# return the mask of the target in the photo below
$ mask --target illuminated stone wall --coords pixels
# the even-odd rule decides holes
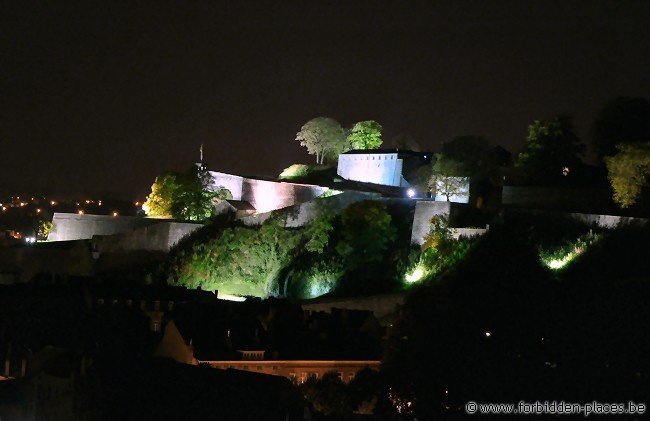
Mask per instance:
[[[185,223],[169,221],[162,221],[157,224],[136,229],[130,232],[106,236],[104,235],[97,235],[92,238],[93,249],[101,253],[107,252],[114,253],[133,251],[138,250],[167,252],[184,237],[185,237],[204,226],[202,224],[194,223]]]
[[[115,217],[108,215],[89,215],[85,214],[81,215],[73,213],[61,213],[55,212],[53,218],[53,227],[48,236],[48,241],[68,241],[75,240],[90,239],[95,235],[109,235],[128,232],[141,227],[157,224],[161,220],[147,218],[123,216]]]
[[[210,171],[215,181],[214,182],[214,188],[227,188],[233,194],[233,199],[238,200],[247,201],[260,213],[288,207],[299,203],[303,203],[311,200],[323,194],[329,188],[312,185],[247,178],[230,174]]]
[[[444,201],[417,201],[415,206],[414,217],[411,236],[411,243],[419,245],[423,244],[425,235],[430,231],[430,220],[435,215],[445,216],[452,224],[454,219],[454,218],[463,205]]]
[[[403,159],[398,158],[398,153],[371,153],[367,154],[357,153],[349,153],[347,154],[340,154],[336,173],[345,179],[377,184],[401,187],[405,187],[409,185],[402,176]]]

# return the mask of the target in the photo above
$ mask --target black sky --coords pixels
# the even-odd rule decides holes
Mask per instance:
[[[329,116],[347,125],[359,120],[376,119],[384,126],[387,138],[401,132],[411,133],[423,146],[436,149],[440,143],[465,134],[479,134],[514,151],[522,148],[527,126],[533,119],[548,118],[562,112],[572,113],[583,140],[596,113],[606,100],[622,95],[650,97],[650,1],[426,1],[307,1],[287,2],[135,2],[54,2],[49,5],[17,1],[0,5],[0,192],[30,190],[102,193],[111,191],[127,198],[144,197],[155,175],[168,169],[184,169],[197,159],[199,143],[204,143],[210,169],[251,174],[276,174],[291,163],[312,160],[293,138],[302,124],[315,116]]]

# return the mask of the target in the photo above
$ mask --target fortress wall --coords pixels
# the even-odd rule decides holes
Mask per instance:
[[[161,222],[162,220],[138,217],[121,216],[115,217],[107,215],[82,215],[71,213],[61,213],[55,212],[53,218],[53,227],[48,237],[48,241],[68,241],[75,240],[90,239],[95,235],[110,235],[128,232],[138,228],[153,225]]]
[[[347,191],[336,195],[327,197],[320,197],[307,202],[298,204],[284,209],[285,215],[285,226],[293,228],[304,226],[313,220],[318,213],[319,209],[326,209],[331,212],[338,213],[353,203],[364,200],[379,200],[382,196],[377,193],[367,193],[361,192]],[[251,226],[256,226],[260,225],[270,217],[273,212],[268,212],[242,218],[239,219],[244,225]]]
[[[317,186],[284,182],[280,182],[252,179],[244,179],[241,200],[248,201],[255,208],[257,212],[261,213],[284,208],[300,203],[309,201],[323,194],[329,188]]]
[[[527,215],[531,217],[553,216],[570,218],[579,221],[588,225],[594,225],[602,228],[606,228],[610,229],[625,225],[645,225],[650,223],[650,219],[646,218],[599,214],[573,213],[554,211],[541,210],[537,209],[507,209],[505,215]]]
[[[118,253],[138,250],[167,252],[184,237],[203,227],[203,224],[173,222],[160,222],[156,225],[139,228],[127,233],[106,236],[104,235],[97,235],[92,238],[93,249],[101,253]]]
[[[340,154],[337,170],[337,174],[346,179],[377,184],[401,187],[402,181],[402,170],[403,160],[399,159],[397,153],[380,154]]]
[[[589,212],[611,212],[613,209],[611,198],[611,192],[607,189],[581,188],[564,188],[548,187],[526,186],[503,186],[502,191],[502,204],[505,206],[523,208],[575,211],[580,212],[586,211]]]
[[[258,213],[262,213],[291,206],[300,203],[309,201],[323,194],[329,188],[312,185],[254,179],[230,174],[210,171],[210,173],[214,179],[214,188],[227,188],[232,194],[234,200],[248,201],[255,209]]]
[[[405,302],[406,293],[400,293],[362,297],[323,299],[319,299],[304,301],[300,303],[303,310],[314,311],[321,311],[331,313],[333,308],[339,309],[360,310],[372,311],[375,317],[379,319],[389,316],[398,312],[399,306]]]
[[[439,215],[447,217],[451,224],[453,223],[454,217],[463,205],[444,201],[417,201],[415,209],[411,238],[411,244],[415,244],[419,245],[423,244],[425,235],[429,232],[431,218],[435,215]]]
[[[224,188],[228,189],[231,193],[234,200],[241,200],[243,187],[244,177],[239,176],[225,173],[210,171],[210,173],[214,180],[214,188]]]
[[[486,233],[489,229],[473,228],[451,228],[451,234],[453,238],[458,239],[462,237],[466,238],[470,238],[480,236]]]

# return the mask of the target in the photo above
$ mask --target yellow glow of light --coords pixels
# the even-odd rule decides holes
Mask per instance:
[[[49,203],[53,206],[57,205],[55,204],[57,203],[53,200]]]
[[[118,212],[115,211],[111,214],[115,217],[119,216],[118,215]]]
[[[78,213],[79,215],[83,215],[84,213],[84,211],[83,210],[79,210]]]
[[[39,208],[35,210],[37,211],[35,212],[40,213],[41,211],[41,209]]]
[[[135,203],[135,206],[139,206],[140,204],[139,200],[138,202],[137,200]]]
[[[408,283],[413,283],[418,281],[421,280],[424,275],[424,270],[419,266],[417,266],[411,273],[407,273],[405,276],[405,281]]]

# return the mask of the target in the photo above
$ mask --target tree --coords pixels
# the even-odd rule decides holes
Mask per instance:
[[[144,211],[148,216],[158,218],[168,218],[172,217],[172,213],[171,209],[175,193],[179,186],[177,179],[180,174],[173,172],[168,172],[160,176],[156,177],[155,181],[151,188],[151,192],[144,203],[142,207]]]
[[[571,116],[561,115],[550,121],[538,120],[529,126],[529,133],[527,138],[526,151],[519,155],[516,166],[522,169],[530,183],[541,185],[554,185],[559,184],[571,176],[571,170],[582,163],[579,157],[583,153],[585,148],[574,132]]]
[[[427,188],[435,195],[444,195],[449,202],[452,196],[462,193],[467,187],[468,183],[466,176],[466,168],[464,164],[441,154],[435,154],[435,160],[431,166],[431,171],[427,183]]]
[[[395,239],[397,232],[391,223],[392,217],[387,211],[386,204],[374,201],[360,201],[349,206],[341,213],[341,238],[336,248],[337,252],[346,259],[347,264],[350,269],[355,269],[374,262],[380,262],[389,246]]]
[[[327,415],[336,415],[341,416],[350,414],[352,410],[349,394],[347,393],[346,386],[341,380],[336,372],[328,372],[323,375],[322,379],[310,378],[304,383],[300,387],[307,400],[312,404],[317,411]]]
[[[447,158],[454,160],[463,164],[469,175],[476,176],[489,173],[492,168],[491,162],[489,154],[490,150],[490,143],[482,136],[467,135],[458,137],[449,142],[444,142],[442,146],[442,155]]]
[[[354,124],[347,138],[349,144],[351,145],[352,149],[360,150],[369,149],[377,149],[381,146],[382,142],[381,136],[382,132],[382,126],[377,122],[373,120],[369,120],[367,121],[362,121]]]
[[[307,122],[296,135],[296,140],[300,141],[300,145],[306,147],[309,154],[316,155],[316,160],[317,164],[323,164],[325,158],[336,160],[339,154],[345,152],[349,147],[343,129],[337,121],[333,119],[324,117],[317,117]]]
[[[644,98],[619,97],[607,103],[600,111],[591,129],[592,145],[600,161],[606,156],[614,155],[617,149],[616,145],[623,143],[650,142],[650,102]]]
[[[614,199],[621,207],[625,208],[635,204],[641,193],[643,186],[646,185],[650,171],[650,143],[643,143],[641,144],[621,144],[617,145],[619,153],[612,157],[606,157],[605,161],[608,171],[608,177],[614,192]]]
[[[215,206],[219,201],[233,197],[227,189],[213,189],[214,181],[208,170],[193,165],[186,173],[176,173],[170,172],[158,177],[152,186],[152,191],[143,205],[143,209],[149,217],[172,217],[180,220],[203,221],[215,215]]]
[[[393,137],[391,141],[393,147],[399,150],[407,150],[419,152],[421,150],[420,146],[416,140],[411,136],[407,134],[402,133]]]

